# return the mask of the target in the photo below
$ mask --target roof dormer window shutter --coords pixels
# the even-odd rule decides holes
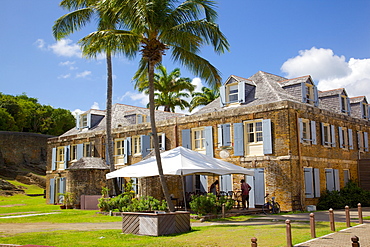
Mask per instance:
[[[302,81],[301,85],[301,89],[302,103],[307,103],[307,89],[304,81],[303,83]]]
[[[342,96],[341,95],[337,95],[339,96],[340,110],[341,112],[345,112],[345,106],[343,104]]]
[[[225,103],[226,103],[225,92],[226,88],[225,85],[222,85],[219,89],[220,94],[219,99],[220,97],[220,107],[224,107]]]
[[[88,113],[87,116],[87,126],[86,127],[90,129],[91,127],[91,113]]]
[[[317,107],[318,107],[319,103],[318,90],[316,86],[314,86],[314,106]]]
[[[347,109],[348,116],[352,115],[351,114],[351,110],[350,101],[348,97],[346,97]]]
[[[79,131],[80,125],[80,114],[77,114],[76,117],[76,129],[78,129]]]
[[[366,115],[364,103],[361,103],[360,112],[361,110],[361,117],[362,119],[366,119]]]
[[[238,83],[238,102],[240,103],[244,103],[245,101],[245,83],[246,82],[242,81]]]

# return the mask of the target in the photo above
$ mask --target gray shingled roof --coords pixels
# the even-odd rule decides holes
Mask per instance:
[[[337,88],[339,89],[334,89],[326,91],[319,91],[318,94],[319,94],[319,98],[331,96],[338,95],[342,94],[344,90],[344,88]]]
[[[350,102],[351,104],[358,103],[365,101],[366,104],[367,102],[366,97],[364,96],[356,96],[358,97],[354,97],[350,98]]]
[[[141,114],[149,116],[151,111],[147,108],[140,107],[121,104],[114,104],[112,108],[112,128],[123,127],[133,125],[125,116],[136,114]],[[97,131],[104,131],[106,128],[106,122],[104,117],[97,125],[89,129],[77,130],[79,129],[74,128],[61,135],[61,137],[79,134],[80,133],[85,133]],[[156,116],[156,121],[159,121],[177,117],[181,117],[185,116],[184,114],[167,112],[158,110],[155,112]],[[105,115],[105,111],[90,109],[88,112],[99,115]]]
[[[102,158],[92,157],[83,157],[81,158],[68,168],[66,168],[71,170],[80,169],[108,169],[109,171],[109,167],[106,164],[104,160]]]
[[[300,77],[286,80],[282,81],[279,81],[279,83],[280,83],[282,87],[284,87],[292,85],[299,84],[303,82],[307,82],[305,81],[309,80],[310,76],[302,76],[304,77]]]

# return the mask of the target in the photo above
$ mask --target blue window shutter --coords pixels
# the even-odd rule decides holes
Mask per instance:
[[[301,94],[302,101],[303,103],[307,103],[307,95],[305,82],[302,82],[301,85],[301,92],[302,96]]]
[[[364,133],[364,145],[365,151],[369,151],[369,145],[368,136],[368,132],[364,132],[363,135]]]
[[[347,111],[349,117],[351,114],[351,110],[350,101],[349,97],[346,98],[347,104]]]
[[[332,138],[331,143],[332,143],[332,147],[336,147],[336,139],[335,130],[335,126],[333,125],[331,125],[331,140]]]
[[[245,101],[245,83],[246,82],[242,81],[238,83],[238,100],[240,103],[244,103]]]
[[[70,145],[68,145],[64,147],[64,169],[67,169],[68,167],[69,155]]]
[[[234,128],[234,156],[244,156],[244,142],[243,123],[235,123],[233,124]]]
[[[271,127],[271,120],[269,119],[266,119],[262,120],[263,141],[263,153],[266,154],[272,154],[272,144]]]
[[[88,113],[87,116],[87,128],[89,128],[90,130],[91,126],[91,113]]]
[[[163,150],[166,150],[166,142],[165,133],[162,133],[161,136],[161,147],[159,147]]]
[[[298,118],[299,129],[299,133],[300,143],[303,143],[304,142],[303,138],[304,140],[303,135],[303,122],[301,118]]]
[[[348,129],[348,135],[349,149],[354,149],[353,142],[353,136],[352,129]]]
[[[191,146],[191,134],[190,129],[183,129],[182,132],[182,146],[189,149],[193,148]]]
[[[49,189],[50,187],[49,196],[49,202],[50,204],[54,204],[55,202],[55,179],[53,178],[48,181],[50,182]]]
[[[317,144],[316,129],[316,123],[315,121],[311,121],[311,138],[312,144],[316,145]]]
[[[320,197],[320,176],[318,167],[313,169],[314,173],[314,193],[315,191],[314,197]]]
[[[196,176],[200,176],[200,192],[205,193],[203,192],[208,192],[207,185],[207,176],[205,175],[198,175]]]
[[[320,124],[321,128],[321,135],[322,139],[321,137],[322,143],[322,145],[326,145],[325,140],[325,132],[324,123],[321,122]]]
[[[343,138],[342,127],[338,127],[339,141],[339,147],[342,148],[343,148]]]
[[[232,191],[233,191],[232,186],[231,174],[227,174],[229,175],[224,175],[220,176],[221,180],[220,186],[220,190],[225,192]]]
[[[214,153],[213,142],[213,135],[212,126],[206,126],[204,129],[205,136],[206,154],[207,156],[214,157],[213,151]]]
[[[226,103],[226,98],[225,95],[226,97],[225,89],[226,91],[225,85],[223,85],[219,88],[220,96],[220,107],[223,107]]]
[[[333,169],[334,173],[333,172],[334,178],[334,182],[335,190],[339,191],[340,189],[340,185],[339,174],[339,170],[337,169]]]
[[[366,118],[366,115],[364,111],[363,103],[360,103],[361,117],[362,119]]]
[[[131,139],[129,136],[128,139],[127,137],[124,141],[124,162],[125,164],[128,163],[128,156],[130,155]]]
[[[313,182],[313,174],[312,169],[314,168],[304,168],[304,172],[305,186],[305,197],[308,198],[312,198],[314,197]]]
[[[143,122],[143,118],[141,114],[137,114],[137,124],[139,124]]]
[[[142,157],[144,157],[150,153],[150,136],[148,135],[142,135],[140,136],[141,140],[141,151]]]
[[[338,95],[339,97],[340,111],[341,112],[343,112],[344,107],[342,103],[342,100],[341,97],[342,99],[341,95]]]
[[[218,136],[217,134],[218,140],[218,147],[222,147],[223,145],[223,125],[221,124],[220,123],[217,127]]]
[[[223,124],[222,127],[222,136],[223,144],[221,145],[226,146],[231,146],[231,124]]]
[[[146,122],[150,122],[150,118],[151,120],[150,116],[151,115],[146,115]]]
[[[77,144],[77,160],[78,160],[83,157],[83,146],[85,145],[81,144]]]
[[[326,179],[326,189],[329,191],[333,191],[335,188],[334,180],[333,169],[325,169]]]
[[[368,111],[368,120],[370,120],[370,109],[369,104],[367,109]]]
[[[56,170],[56,148],[52,148],[52,161],[51,168],[52,170]]]
[[[318,107],[319,103],[318,90],[316,86],[314,86],[314,106],[317,107]]]
[[[77,114],[76,117],[76,129],[79,129],[80,127],[80,114]]]

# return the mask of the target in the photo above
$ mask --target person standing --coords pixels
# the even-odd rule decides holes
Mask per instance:
[[[219,181],[217,180],[213,183],[212,183],[209,189],[209,193],[211,193],[215,195],[217,195],[218,190],[216,186],[220,185],[219,184]]]
[[[243,178],[240,182],[241,183],[242,199],[242,210],[249,209],[249,192],[252,188],[251,187],[248,183],[247,184]]]

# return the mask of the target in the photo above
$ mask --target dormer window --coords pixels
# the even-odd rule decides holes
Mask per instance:
[[[364,102],[362,102],[361,105],[361,114],[363,119],[368,119],[369,117],[369,110],[368,105]]]
[[[233,85],[228,85],[227,90],[228,88],[228,99],[229,97],[228,102],[231,103],[238,102],[238,84],[231,84]]]
[[[80,118],[80,126],[81,128],[85,128],[88,127],[88,117],[86,113],[85,115],[81,115]]]
[[[303,83],[302,84],[302,103],[306,103],[318,106],[318,93],[317,89],[315,85],[307,82]]]
[[[342,94],[338,96],[341,98],[339,98],[340,102],[340,111],[343,113],[348,113],[346,114],[350,115],[350,103],[349,98],[345,95]]]
[[[149,117],[147,115],[141,114],[136,114],[136,124],[145,123],[145,122],[149,122]]]

